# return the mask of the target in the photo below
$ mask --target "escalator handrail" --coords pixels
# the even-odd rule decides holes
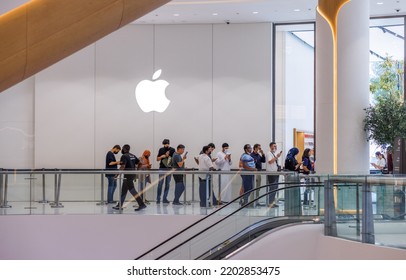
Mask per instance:
[[[252,203],[255,202],[263,197],[275,192],[281,191],[287,189],[301,187],[318,186],[316,187],[324,186],[323,183],[316,183],[316,182],[309,184],[309,182],[305,183],[291,182],[279,182],[277,183],[267,184],[251,190],[237,197],[228,203],[224,206],[207,215],[201,219],[193,223],[184,229],[172,236],[162,242],[141,255],[136,258],[136,260],[140,259],[145,256],[149,254],[156,249],[175,238],[191,228],[216,214],[223,209],[229,205],[235,202],[254,191],[260,190],[260,189],[272,186],[279,185],[287,185],[295,184],[297,185],[279,188],[275,190],[270,191],[262,195],[248,203],[239,208],[215,223],[209,227],[194,235],[185,241],[179,244],[167,252],[163,255],[159,256],[157,259],[162,257],[176,249],[184,244],[212,227],[227,218],[233,215],[246,207]]]

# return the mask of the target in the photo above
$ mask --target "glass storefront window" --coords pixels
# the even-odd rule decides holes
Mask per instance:
[[[405,29],[404,25],[405,17],[393,17],[391,18],[379,18],[370,20],[370,82],[371,86],[378,82],[377,80],[383,68],[383,62],[388,59],[393,65],[392,69],[385,68],[395,74],[394,82],[401,95],[404,94],[404,59],[405,47],[404,34]],[[378,151],[385,152],[381,147],[377,146],[372,140],[370,143],[370,162],[376,162],[375,153]],[[376,93],[370,95],[370,102],[374,104],[376,95],[379,94],[386,90],[381,90]]]
[[[284,151],[283,154],[286,155],[288,150],[295,146],[299,149],[300,158],[304,148],[314,148],[314,71],[315,63],[314,59],[315,55],[315,28],[314,23],[307,23],[303,24],[291,24],[275,25],[274,32],[274,40],[275,44],[274,51],[274,81],[275,85],[274,96],[274,117],[275,122],[274,131],[274,137],[279,149]]]

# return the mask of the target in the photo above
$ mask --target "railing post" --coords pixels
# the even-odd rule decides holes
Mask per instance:
[[[326,181],[324,183],[324,213],[325,219],[324,228],[324,232],[326,236],[331,236],[335,237],[337,236],[336,215],[335,211],[334,194],[334,187],[333,183],[330,179],[329,176]]]
[[[3,203],[4,205],[3,199],[4,201],[4,194],[3,196],[4,191],[3,180],[3,170],[4,169],[0,168],[0,208],[3,208]]]
[[[356,235],[359,236],[361,235],[361,228],[360,213],[359,196],[360,187],[359,189],[359,183],[356,183]]]
[[[221,182],[221,174],[218,174],[218,196],[217,198],[220,204],[220,202],[224,200],[221,199],[221,187],[222,189]]]
[[[101,197],[100,202],[99,202],[95,205],[106,205],[107,203],[107,201],[104,201],[104,175],[102,172],[101,177]]]
[[[374,225],[373,221],[372,198],[371,187],[367,177],[365,177],[365,183],[363,184],[362,201],[363,201],[362,206],[362,242],[364,243],[375,244]]]
[[[206,208],[209,207],[210,203],[210,191],[209,193],[210,188],[209,184],[211,184],[210,178],[209,176],[211,175],[207,174],[206,177],[206,199],[205,206]]]
[[[41,203],[45,204],[49,202],[49,201],[46,200],[46,182],[45,173],[42,174],[42,200],[38,202]],[[44,171],[46,169],[42,169],[43,173]]]
[[[192,177],[192,202],[195,202],[195,175],[193,172]]]
[[[29,180],[29,191],[30,195],[28,196],[30,196],[29,200],[30,206],[26,207],[23,208],[26,209],[36,209],[36,207],[32,205],[34,199],[33,184],[33,180],[37,179],[32,175],[34,174],[30,173],[30,177],[24,179]]]
[[[65,207],[58,201],[60,201],[60,197],[61,181],[61,173],[57,174],[56,172],[55,177],[55,201],[51,206],[51,208],[61,208]]]
[[[126,178],[121,177],[124,175],[120,174],[119,175],[119,180],[118,184],[119,190],[119,198],[118,202],[119,208],[119,213],[121,214],[123,210],[122,207],[123,207],[121,201],[122,188],[122,184],[123,180],[126,180]]]

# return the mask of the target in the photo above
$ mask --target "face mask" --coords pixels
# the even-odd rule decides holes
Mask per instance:
[[[310,156],[309,157],[310,161],[314,161],[314,156],[312,155]]]

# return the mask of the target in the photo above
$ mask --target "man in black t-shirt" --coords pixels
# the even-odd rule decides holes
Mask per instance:
[[[116,160],[115,155],[116,154],[122,149],[119,145],[115,145],[111,150],[107,152],[106,157],[106,164],[105,169],[117,170],[117,166],[121,163],[120,162]],[[113,199],[115,190],[117,186],[117,181],[115,177],[116,174],[106,174],[106,176],[108,180],[107,203],[114,203]]]
[[[125,200],[128,190],[132,194],[134,198],[137,202],[139,207],[133,210],[137,211],[144,209],[146,206],[141,198],[135,189],[134,184],[135,174],[125,174],[124,176],[120,201],[122,206]],[[130,153],[130,146],[127,144],[122,147],[122,154],[120,161],[121,163],[120,170],[134,170],[139,163],[139,159],[134,155]],[[113,209],[119,210],[120,204],[117,204]]]
[[[171,168],[171,159],[175,151],[174,148],[170,147],[170,143],[169,139],[164,139],[162,143],[164,145],[159,150],[157,157],[157,161],[160,161],[159,169],[164,170],[168,170],[168,172]],[[161,194],[162,192],[162,187],[165,180],[165,185],[162,202],[166,204],[170,203],[169,202],[167,198],[169,191],[169,189],[171,178],[170,174],[159,174],[159,179],[157,191],[157,195],[156,204],[160,203]]]

